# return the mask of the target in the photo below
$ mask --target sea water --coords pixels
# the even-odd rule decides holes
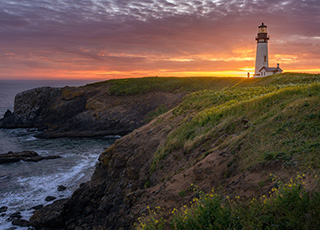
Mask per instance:
[[[80,184],[89,180],[94,170],[95,165],[99,156],[103,150],[113,143],[117,137],[91,138],[69,138],[47,139],[40,139],[33,137],[37,132],[24,129],[0,129],[0,154],[10,151],[16,152],[20,151],[31,150],[36,152],[42,156],[49,156],[53,155],[63,157],[58,159],[45,160],[38,162],[19,162],[0,165],[0,207],[5,206],[9,209],[4,213],[0,213],[0,229],[3,230],[13,227],[8,219],[10,215],[16,212],[20,212],[23,219],[28,220],[32,215],[33,211],[32,207],[39,205],[46,205],[53,202],[45,202],[46,196],[53,196],[59,199],[70,197],[73,192]],[[82,85],[88,82],[68,82],[54,81],[50,82],[30,81],[19,82],[7,81],[0,81],[0,116],[1,118],[7,109],[12,109],[15,94],[24,90],[40,86],[47,86]],[[57,188],[60,184],[68,188],[64,191],[58,191]],[[14,226],[19,230],[26,230],[27,228]]]

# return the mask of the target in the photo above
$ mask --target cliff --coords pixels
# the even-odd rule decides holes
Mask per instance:
[[[30,221],[38,229],[130,229],[139,216],[147,213],[147,207],[161,206],[168,214],[173,208],[187,204],[197,196],[190,185],[195,184],[205,192],[209,192],[213,187],[218,188],[227,196],[241,196],[245,198],[268,193],[274,186],[269,174],[279,175],[284,181],[296,175],[297,171],[304,172],[312,169],[317,170],[320,160],[318,156],[320,122],[319,111],[320,75],[283,74],[260,79],[239,80],[230,84],[230,79],[219,79],[226,82],[217,87],[192,93],[186,96],[179,105],[118,140],[102,154],[91,181],[80,186],[70,199],[59,201],[36,212]]]
[[[58,88],[44,87],[29,90],[18,94],[15,98],[14,113],[7,112],[2,120],[0,120],[0,128],[35,128],[43,132],[37,137],[48,138],[53,138],[65,136],[85,136],[124,135],[145,124],[159,114],[169,110],[181,102],[182,98],[188,93],[200,89],[215,87],[221,87],[235,84],[239,79],[230,79],[221,83],[216,79],[203,78],[204,85],[194,78],[185,79],[173,78],[143,78],[137,79],[113,80],[91,84],[81,87],[70,87]]]

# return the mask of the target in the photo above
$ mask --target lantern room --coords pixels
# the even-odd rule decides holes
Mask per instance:
[[[267,27],[266,24],[265,26],[263,22],[262,25],[261,24],[258,28],[258,33],[267,33]]]
[[[269,39],[267,32],[267,26],[262,23],[258,28],[258,33],[256,39],[257,43],[267,43]]]

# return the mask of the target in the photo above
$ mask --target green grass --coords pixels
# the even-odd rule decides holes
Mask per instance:
[[[155,110],[151,112],[146,115],[145,121],[148,122],[159,116],[164,113],[168,111],[168,110],[165,105],[160,105],[160,106],[155,109]]]
[[[174,209],[166,219],[162,217],[169,214],[163,213],[159,207],[155,210],[149,209],[149,216],[140,219],[136,225],[136,229],[163,229],[186,230],[219,229],[314,229],[318,229],[320,216],[320,199],[319,186],[316,190],[309,192],[304,185],[304,181],[305,175],[298,175],[296,179],[292,180],[285,184],[280,181],[273,180],[274,186],[268,195],[262,195],[251,200],[243,199],[238,196],[232,198],[224,196],[213,191],[207,194],[197,191],[201,198],[194,198],[189,206],[185,206],[180,209]],[[312,175],[314,180],[314,184],[319,184],[315,175]]]
[[[175,121],[165,142],[157,149],[150,167],[150,174],[157,172],[160,176],[165,164],[173,160],[176,153],[183,153],[188,160],[185,165],[179,165],[185,169],[192,166],[192,162],[199,159],[199,148],[203,152],[202,159],[215,152],[226,151],[233,154],[227,166],[232,170],[234,166],[241,172],[249,172],[254,167],[274,162],[280,162],[283,167],[281,173],[303,171],[301,172],[320,171],[320,75],[287,73],[263,78],[242,80],[226,86],[213,89],[207,88],[191,93],[185,97],[182,103],[171,111],[172,115],[168,122]],[[153,211],[149,209],[149,213],[136,224],[136,229],[318,229],[320,214],[320,194],[319,183],[315,175],[308,174],[308,188],[304,184],[305,175],[301,176],[284,184],[279,181],[274,181],[272,190],[269,194],[257,196],[251,200],[235,197],[231,199],[221,194],[212,192],[208,194],[196,193],[201,195],[199,199],[195,198],[191,204],[168,214],[160,211]],[[264,179],[256,183],[260,189],[267,187],[271,180]],[[231,176],[226,174],[225,178]]]
[[[217,142],[218,149],[229,148],[236,148],[240,143],[243,149],[239,152],[241,168],[247,168],[270,160],[280,160],[286,162],[287,166],[294,165],[296,161],[302,166],[310,166],[319,167],[320,163],[316,148],[320,142],[320,96],[320,77],[312,75],[287,74],[283,76],[283,82],[279,80],[282,76],[273,76],[256,81],[249,86],[237,86],[220,90],[205,90],[189,94],[182,103],[172,111],[175,116],[183,115],[184,119],[179,125],[173,129],[163,146],[157,150],[150,168],[151,173],[156,170],[160,162],[166,159],[172,152],[181,150],[187,153],[199,146],[205,146],[206,141]],[[233,136],[233,139],[228,138],[218,141],[221,135]],[[265,87],[262,82],[266,83]]]
[[[180,92],[193,92],[207,89],[212,90],[229,89],[250,86],[263,86],[285,84],[309,83],[313,81],[317,81],[320,75],[308,74],[285,73],[275,76],[271,76],[263,78],[253,78],[249,79],[245,78],[227,77],[158,77],[131,78],[127,79],[116,79],[105,81],[88,84],[80,88],[91,88],[89,87],[98,88],[107,88],[108,93],[111,95],[123,96],[124,95],[137,95],[155,91],[173,92],[171,93]]]
[[[92,86],[100,86],[111,82],[111,86],[109,89],[109,94],[118,96],[122,95],[137,95],[155,91],[172,92],[172,93],[179,92],[193,92],[207,89],[212,90],[230,89],[251,86],[265,86],[296,84],[303,84],[318,81],[318,75],[308,74],[302,74],[286,73],[280,75],[263,78],[257,78],[253,79],[229,77],[228,78],[218,77],[189,77],[185,78],[173,77],[168,77],[164,78],[160,77],[151,77],[139,78],[121,79],[109,80],[109,81],[90,84]]]
[[[273,75],[266,77],[257,79],[253,79],[256,80],[251,83],[254,85],[262,85],[266,86],[271,85],[287,85],[304,84],[308,84],[319,80],[320,75],[318,74],[297,73],[296,73],[282,73],[284,74]]]
[[[197,91],[210,88],[213,89],[219,89],[231,86],[240,82],[245,79],[239,78],[208,78],[203,77],[193,78],[185,78],[169,77],[165,78],[155,77],[148,77],[144,78],[120,79],[108,81],[113,85],[109,89],[109,94],[118,96],[123,95],[133,95],[144,94],[150,92],[159,91],[176,93],[174,92],[186,92]]]

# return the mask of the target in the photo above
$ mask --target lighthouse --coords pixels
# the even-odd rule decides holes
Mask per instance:
[[[267,26],[262,22],[262,23],[258,28],[258,33],[256,38],[257,44],[256,56],[255,67],[255,72],[254,77],[263,77],[268,76],[273,74],[282,73],[282,68],[281,70],[278,63],[276,68],[269,67],[268,48],[268,40],[270,39],[268,36],[267,30]]]

